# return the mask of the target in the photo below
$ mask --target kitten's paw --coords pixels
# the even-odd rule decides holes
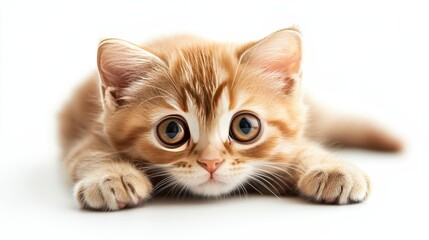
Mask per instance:
[[[126,207],[130,207],[137,206],[149,197],[152,190],[152,185],[148,178],[143,173],[139,172],[135,169],[124,171],[119,171],[117,169],[94,173],[94,176],[85,178],[76,183],[74,190],[74,194],[76,199],[82,208],[87,208],[101,210],[115,210],[122,209]]]
[[[298,182],[298,189],[302,195],[318,202],[342,204],[361,202],[367,198],[370,191],[370,183],[369,179],[365,173],[353,166],[343,164],[345,165],[333,165],[335,166],[323,165],[307,170]]]

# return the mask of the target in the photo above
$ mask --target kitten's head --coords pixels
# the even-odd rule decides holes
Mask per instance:
[[[101,42],[98,54],[98,62],[103,100],[105,132],[116,149],[134,159],[143,159],[164,170],[168,181],[179,185],[193,193],[206,196],[217,196],[232,192],[249,181],[264,183],[260,177],[279,167],[274,164],[285,158],[302,135],[305,115],[300,88],[301,40],[299,32],[293,29],[286,29],[274,33],[259,41],[242,45],[222,44],[187,36],[177,37],[153,43],[144,47],[140,47],[118,39],[108,39]]]

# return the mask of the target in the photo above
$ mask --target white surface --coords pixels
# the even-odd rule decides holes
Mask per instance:
[[[428,106],[429,68],[429,5],[423,1],[327,1],[290,3],[286,1],[250,3],[250,1],[198,3],[187,1],[166,2],[120,1],[113,3],[106,1],[7,1],[1,1],[0,8],[0,239],[107,239],[181,239],[302,239],[306,238],[331,239],[429,239],[427,218],[429,193],[428,155],[429,119]],[[55,114],[75,86],[95,68],[96,48],[99,40],[105,37],[117,37],[138,42],[173,33],[192,32],[209,38],[239,41],[258,39],[277,29],[298,24],[303,31],[305,52],[304,83],[321,101],[356,114],[365,114],[385,124],[403,136],[408,146],[404,154],[394,155],[360,151],[343,151],[339,155],[354,162],[369,173],[373,180],[373,194],[366,203],[348,206],[327,206],[311,204],[296,198],[253,197],[209,201],[175,202],[170,201],[150,202],[141,208],[109,213],[80,211],[71,196],[71,188],[65,183],[59,163]]]

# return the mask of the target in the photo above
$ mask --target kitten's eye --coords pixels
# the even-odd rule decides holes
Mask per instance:
[[[172,116],[165,119],[158,124],[157,129],[157,134],[160,141],[165,147],[170,148],[177,148],[181,146],[189,140],[190,136],[189,130],[187,125],[184,120],[177,116]]]
[[[260,132],[261,126],[260,120],[254,115],[250,113],[240,113],[234,117],[231,123],[230,130],[230,137],[235,140],[241,142],[249,142],[253,140],[258,136]]]

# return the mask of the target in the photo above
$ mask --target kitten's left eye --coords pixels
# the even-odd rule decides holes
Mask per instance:
[[[236,115],[233,119],[231,123],[230,130],[230,137],[235,140],[241,142],[246,143],[244,142],[249,142],[257,138],[260,132],[261,126],[260,120],[254,115],[250,113],[241,113]]]
[[[157,128],[157,132],[158,138],[163,145],[168,148],[177,148],[185,144],[189,140],[190,136],[189,130],[187,125],[184,120],[177,116],[172,116],[165,119],[158,124]]]

